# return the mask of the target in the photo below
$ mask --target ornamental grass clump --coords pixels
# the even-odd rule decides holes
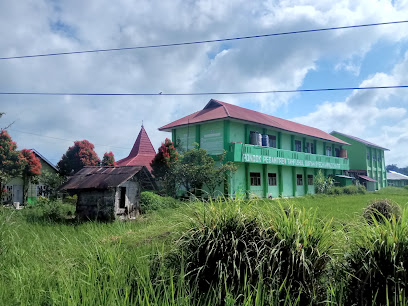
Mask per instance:
[[[401,216],[401,209],[397,204],[392,201],[388,199],[384,199],[380,200],[375,200],[370,203],[365,209],[363,213],[364,218],[370,223],[372,223],[374,218],[377,222],[381,222],[385,219],[391,220],[394,216],[398,220]]]
[[[292,208],[286,209],[273,209],[274,213],[269,216],[258,214],[255,208],[246,207],[245,212],[232,201],[221,205],[210,205],[193,223],[191,229],[184,234],[178,242],[174,251],[166,258],[171,267],[183,272],[187,283],[199,293],[219,292],[221,299],[225,297],[225,292],[234,293],[238,295],[249,288],[255,288],[261,281],[265,291],[284,299],[291,295],[294,299],[301,298],[302,302],[310,303],[319,300],[324,297],[327,286],[323,279],[327,273],[331,259],[331,235],[330,222],[323,224],[316,219],[316,215],[308,211],[296,211]]]
[[[408,210],[405,210],[398,219],[393,215],[389,219],[384,216],[379,223],[376,218],[372,218],[372,224],[367,223],[359,225],[356,229],[350,245],[350,252],[346,254],[345,259],[346,263],[345,267],[348,275],[347,305],[372,305],[399,304],[403,305],[407,297],[408,273]]]

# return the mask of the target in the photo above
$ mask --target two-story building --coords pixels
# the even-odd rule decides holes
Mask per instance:
[[[348,171],[348,175],[352,176],[359,180],[364,185],[365,185],[368,191],[378,190],[387,186],[387,178],[385,164],[384,151],[388,151],[388,149],[354,136],[349,135],[335,131],[330,134],[350,144],[348,148],[348,157],[350,161],[350,170]]]
[[[314,179],[317,172],[320,168],[326,176],[330,175],[343,174],[345,170],[349,170],[349,162],[345,148],[348,143],[318,129],[223,102],[211,99],[203,109],[159,128],[158,130],[172,132],[172,141],[178,143],[186,150],[193,148],[195,142],[212,155],[219,155],[226,151],[226,160],[234,162],[237,167],[237,171],[231,174],[227,183],[220,187],[223,192],[233,196],[249,193],[261,197],[298,196],[314,193]]]

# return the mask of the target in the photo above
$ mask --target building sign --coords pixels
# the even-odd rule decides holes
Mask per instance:
[[[340,163],[327,162],[313,161],[287,158],[283,157],[274,157],[261,155],[251,154],[243,154],[242,161],[247,162],[264,164],[283,165],[289,166],[306,167],[314,168],[333,169],[340,169],[342,168]]]

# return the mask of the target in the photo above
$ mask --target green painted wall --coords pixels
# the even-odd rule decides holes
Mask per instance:
[[[180,141],[180,145],[184,150],[188,150],[193,148],[193,145],[196,141],[196,126],[194,125],[188,125],[190,126],[176,129],[176,137],[177,141]]]

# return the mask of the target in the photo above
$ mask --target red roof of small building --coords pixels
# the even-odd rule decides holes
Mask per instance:
[[[204,109],[182,118],[159,128],[162,131],[171,131],[171,129],[185,125],[198,123],[220,119],[231,118],[268,126],[291,132],[297,133],[322,139],[346,145],[350,145],[349,144],[321,130],[291,121],[265,114],[252,110],[217,100],[211,99],[204,108]]]
[[[378,182],[376,180],[367,176],[362,175],[358,175],[359,177],[367,181],[374,182]]]
[[[142,126],[138,136],[130,153],[128,157],[117,161],[117,166],[130,166],[141,165],[146,166],[149,171],[153,170],[151,169],[150,163],[156,155],[156,152],[143,126]]]

